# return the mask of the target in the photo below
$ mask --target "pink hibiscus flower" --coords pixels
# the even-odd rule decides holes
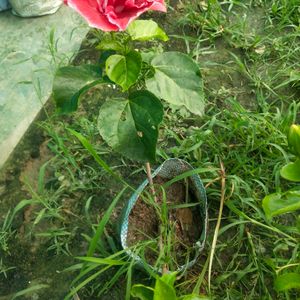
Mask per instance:
[[[126,29],[129,24],[143,13],[149,10],[154,10],[159,11],[166,12],[166,8],[164,0],[64,0],[65,4],[71,7],[75,10],[86,19],[90,26],[100,29],[104,31],[122,31]]]

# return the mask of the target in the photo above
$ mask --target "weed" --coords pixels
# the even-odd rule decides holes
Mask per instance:
[[[300,4],[298,0],[274,0],[276,1],[272,1],[271,7],[269,9],[271,18],[276,21],[281,25],[289,26],[294,27],[299,26],[300,18]]]
[[[184,1],[180,1],[179,8],[183,9],[184,12],[178,22],[179,25],[183,25],[189,24],[193,29],[197,31],[197,35],[206,34],[211,38],[215,38],[223,34],[226,21],[225,15],[219,2],[215,0],[211,0],[209,1],[190,1],[187,3]]]
[[[23,200],[19,202],[19,203],[13,210],[9,210],[6,215],[2,224],[0,232],[0,250],[4,252],[5,253],[9,253],[9,244],[10,240],[14,237],[15,231],[13,228],[13,223],[14,219],[19,212],[25,207],[31,204],[31,200]]]
[[[180,0],[176,11],[172,11],[172,23],[176,16],[179,20],[173,37],[175,46],[177,40],[184,41],[188,54],[196,59],[201,67],[208,101],[204,117],[195,117],[184,109],[166,108],[166,117],[161,127],[158,154],[158,163],[170,157],[177,157],[187,160],[196,168],[206,170],[202,175],[207,189],[209,203],[210,227],[208,243],[196,266],[183,275],[175,286],[179,295],[185,295],[188,291],[207,294],[213,299],[297,299],[300,293],[295,290],[278,293],[273,286],[274,280],[282,271],[299,270],[299,216],[291,214],[268,220],[262,208],[262,200],[267,194],[283,191],[293,187],[280,177],[280,169],[294,157],[288,152],[286,133],[291,124],[299,122],[299,60],[299,0],[213,1],[188,1]],[[51,252],[78,255],[78,249],[73,244],[79,240],[89,244],[87,256],[79,255],[79,262],[66,270],[80,273],[72,282],[69,297],[77,292],[81,299],[100,297],[104,299],[128,299],[131,286],[137,282],[146,281],[147,286],[154,284],[150,277],[156,275],[148,269],[148,275],[133,270],[134,266],[124,251],[120,250],[114,231],[123,198],[129,198],[129,191],[141,181],[141,170],[132,162],[112,155],[109,148],[100,140],[95,119],[82,110],[73,118],[69,118],[66,125],[54,118],[43,124],[49,140],[49,146],[55,156],[40,175],[39,191],[32,191],[32,200],[36,208],[32,222],[51,224],[48,230],[34,232],[47,238]],[[223,162],[226,173],[225,200],[217,242],[212,241],[214,227],[217,221],[221,196],[220,176],[218,172],[220,160]],[[14,231],[9,213],[6,218],[0,234],[1,249],[9,250],[9,241]],[[103,90],[96,89],[86,96],[90,101],[85,108],[97,111],[98,97],[104,102]],[[171,258],[172,244],[166,234],[160,263]],[[209,251],[213,246],[215,253],[211,267],[210,292],[208,288]],[[143,243],[131,250],[142,256],[149,244]],[[89,43],[95,45],[102,36],[92,35]],[[127,189],[117,194],[121,189],[120,179],[128,184]],[[55,42],[52,36],[51,47],[55,56]],[[4,276],[7,268],[3,262],[2,268]],[[74,221],[78,229],[72,230]]]
[[[269,112],[260,113],[246,109],[233,99],[228,99],[223,105],[223,109],[213,106],[208,110],[206,115],[198,126],[186,127],[184,122],[180,124],[178,115],[173,116],[176,125],[171,129],[171,133],[167,131],[160,152],[163,157],[178,156],[192,162],[197,167],[213,167],[217,165],[219,160],[223,161],[227,173],[226,198],[225,204],[229,210],[225,211],[216,251],[214,280],[212,282],[212,294],[216,297],[224,297],[224,288],[227,294],[225,299],[248,297],[252,298],[262,296],[273,297],[267,283],[272,279],[270,267],[266,260],[278,261],[278,253],[272,253],[274,244],[286,243],[288,251],[279,259],[283,262],[296,261],[288,255],[292,249],[297,252],[297,240],[275,223],[268,222],[261,208],[261,201],[265,194],[274,190],[280,190],[283,183],[280,179],[279,172],[282,165],[291,158],[287,150],[286,132],[290,124],[294,122],[298,115],[299,105],[295,103],[291,104],[284,112]],[[216,209],[214,200],[220,197],[219,188],[214,178],[207,177],[208,192],[210,203],[210,212]],[[176,145],[169,148],[165,145],[174,140]],[[230,262],[225,259],[230,254]]]
[[[2,274],[6,279],[7,277],[7,272],[12,270],[16,268],[17,267],[9,267],[5,265],[4,266],[3,260],[1,257],[0,262],[0,274]]]

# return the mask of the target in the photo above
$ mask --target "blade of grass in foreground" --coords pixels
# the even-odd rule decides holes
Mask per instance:
[[[295,242],[297,242],[297,239],[289,235],[275,227],[266,225],[262,223],[251,218],[237,208],[236,207],[231,201],[227,201],[226,204],[227,207],[233,212],[239,216],[244,218],[244,219],[248,220],[254,224],[255,224],[262,227],[277,233],[282,235],[291,240]]]
[[[19,298],[21,296],[23,296],[27,294],[44,288],[49,288],[49,286],[45,284],[39,284],[34,286],[33,286],[29,288],[25,289],[14,294],[11,299],[12,300]]]
[[[96,231],[94,236],[91,241],[89,247],[87,254],[88,257],[94,256],[93,255],[96,249],[98,241],[99,241],[104,231],[104,229],[115,207],[126,189],[126,187],[121,190],[121,191],[114,199],[107,210],[106,211],[99,224]]]
[[[183,173],[175,177],[164,184],[163,185],[164,188],[166,188],[170,186],[174,183],[181,180],[191,176],[193,175],[210,172],[215,172],[219,170],[219,168],[196,168],[198,169],[193,169],[189,171]]]
[[[102,273],[112,267],[109,265],[101,269],[97,272],[93,274],[80,283],[79,285],[72,289],[72,291],[63,299],[66,300],[67,300],[75,294],[83,287],[87,285],[88,283],[92,281],[96,278]]]
[[[221,193],[220,206],[218,215],[217,222],[214,233],[209,257],[208,274],[208,286],[209,294],[211,294],[211,280],[212,266],[216,248],[219,231],[221,224],[221,222],[223,210],[225,200],[226,176],[225,170],[222,160],[220,163],[221,189]]]
[[[122,250],[107,257],[103,259],[102,258],[86,257],[80,258],[82,257],[78,257],[78,259],[83,260],[84,260],[87,265],[84,265],[86,269],[82,269],[81,273],[75,278],[71,284],[71,286],[75,285],[81,278],[86,277],[81,283],[79,283],[76,287],[72,288],[71,292],[66,296],[64,300],[70,299],[70,297],[74,295],[76,293],[82,288],[90,282],[97,278],[97,276],[98,276],[107,270],[113,267],[117,266],[126,267],[127,264],[125,260],[122,260],[123,254],[125,257],[126,253],[126,250]],[[101,267],[101,269],[93,274],[87,277],[85,276],[89,273],[99,267]],[[115,257],[119,257],[121,259],[116,260]]]
[[[126,291],[125,300],[130,300],[131,291],[132,283],[132,267],[133,269],[134,260],[132,260],[128,268],[127,272],[127,276]]]
[[[196,284],[193,290],[193,294],[194,293],[198,295],[200,294],[200,290],[203,282],[204,282],[205,278],[205,275],[208,268],[210,257],[208,256],[201,272],[199,276]]]
[[[109,207],[106,211],[99,224],[93,237],[90,242],[89,247],[87,254],[87,257],[92,257],[94,254],[96,250],[98,242],[100,242],[100,239],[104,232],[105,227],[108,222],[113,210],[117,204],[126,189],[126,187],[121,190],[121,191],[113,200]],[[76,282],[86,274],[91,271],[97,267],[97,265],[93,266],[87,267],[86,263],[84,263],[78,276],[73,280],[72,285]]]
[[[78,257],[76,258],[86,262],[94,263],[100,265],[113,265],[117,266],[119,265],[123,265],[127,262],[120,260],[116,260],[104,258],[92,257]]]
[[[79,140],[84,147],[92,156],[99,165],[106,171],[118,180],[120,181],[127,186],[128,184],[118,175],[112,170],[106,162],[102,160],[93,147],[87,139],[81,134],[69,128],[68,127],[68,131]]]

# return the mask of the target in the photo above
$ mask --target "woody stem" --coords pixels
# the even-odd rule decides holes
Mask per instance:
[[[149,162],[147,162],[146,165],[146,170],[148,179],[151,192],[155,202],[157,203],[157,198],[155,192],[154,183],[153,185],[153,180],[151,172],[151,167]]]

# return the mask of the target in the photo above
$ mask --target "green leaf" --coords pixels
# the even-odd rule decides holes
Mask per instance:
[[[287,192],[282,194],[280,193],[276,193],[268,195],[263,199],[263,201],[262,205],[267,218],[271,218],[274,216],[291,212],[295,211],[300,208],[300,191],[289,191]]]
[[[124,192],[125,192],[126,188],[125,188],[121,190],[121,191],[112,201],[110,205],[101,219],[98,225],[93,237],[90,242],[87,254],[87,256],[91,256],[94,255],[95,251],[96,251],[97,245],[100,241],[101,244],[101,239],[104,232],[104,230],[112,214],[115,207],[119,201]]]
[[[167,273],[162,275],[162,277],[160,277],[160,280],[164,281],[166,283],[171,286],[174,286],[176,279],[177,273],[175,272],[171,272],[173,273]]]
[[[122,87],[124,92],[127,90],[137,81],[141,71],[142,63],[141,55],[136,51],[131,51],[125,55],[120,55],[118,54],[112,55],[107,59],[106,64],[106,72],[108,77],[114,82]]]
[[[98,121],[98,128],[101,135],[104,139],[114,150],[134,160],[155,162],[156,146],[158,135],[158,126],[162,120],[163,114],[163,108],[160,100],[151,93],[147,91],[139,91],[129,95],[128,99],[113,99],[109,100],[103,104],[100,110]]]
[[[124,46],[118,41],[109,39],[105,38],[107,39],[103,39],[96,47],[97,50],[111,50],[118,51],[118,52],[123,50]]]
[[[161,300],[165,299],[172,300],[177,300],[176,293],[174,286],[174,283],[176,279],[176,273],[172,273],[170,274],[164,274],[160,279],[159,277],[156,281],[154,292],[154,296],[153,300]]]
[[[294,124],[290,126],[289,132],[287,138],[288,136],[288,142],[290,151],[299,158],[300,156],[300,125]]]
[[[46,169],[48,165],[50,162],[50,160],[47,161],[47,162],[42,165],[39,171],[38,176],[38,193],[42,194],[44,190],[44,184],[45,186],[44,180],[45,182],[45,177]]]
[[[101,76],[101,70],[98,66],[92,65],[83,65],[81,66],[69,66],[60,68],[56,73],[54,80],[53,89],[53,96],[56,103],[57,108],[60,113],[69,113],[77,110],[79,99],[82,94],[92,87],[96,85],[104,82]]]
[[[121,181],[123,181],[109,166],[106,162],[102,160],[88,140],[80,133],[68,128],[68,131],[78,139],[84,147],[95,160],[104,170],[113,176],[117,179]]]
[[[297,69],[297,71],[293,70],[292,72],[291,70],[290,77],[290,83],[291,81],[294,85],[299,86],[300,84],[300,73]]]
[[[153,294],[153,289],[150,287],[145,286],[141,284],[137,284],[133,286],[131,290],[131,296],[134,297],[138,298],[141,300],[153,300],[154,292]]]
[[[194,295],[196,294],[193,294],[189,295],[183,296],[178,299],[182,300],[210,300],[210,299],[204,296]]]
[[[154,77],[146,80],[146,85],[148,89],[158,97],[163,99],[172,104],[180,106],[184,106],[191,112],[198,115],[202,115],[204,111],[205,100],[202,81],[199,68],[195,61],[186,55],[178,52],[165,52],[155,57],[151,62],[151,64],[155,70]]]
[[[2,226],[3,229],[7,228],[11,226],[14,219],[17,213],[18,213],[25,207],[29,205],[33,205],[38,203],[38,201],[36,200],[32,200],[33,199],[29,200],[21,200],[15,207],[12,211],[11,213],[10,209],[7,213],[6,217]]]
[[[105,68],[107,59],[112,55],[116,54],[116,51],[112,50],[104,50],[106,51],[102,51],[100,55],[99,60],[98,62],[101,69],[104,69]]]
[[[11,298],[11,300],[13,300],[25,295],[27,295],[34,292],[39,290],[42,289],[49,288],[49,285],[45,284],[37,284],[37,285],[27,288],[14,294]],[[23,298],[24,300],[24,297]]]
[[[152,63],[151,62],[158,53],[159,52],[156,52],[151,50],[149,51],[142,51],[141,53],[142,61],[148,64],[148,65]]]
[[[123,265],[127,263],[121,260],[116,260],[104,258],[92,257],[77,257],[77,259],[87,262],[88,262],[100,265],[109,265],[114,266]]]
[[[159,39],[163,41],[168,41],[168,37],[166,33],[159,27],[157,23],[152,20],[135,20],[128,26],[127,31],[133,40],[146,41],[152,40],[155,39]]]
[[[288,164],[281,169],[280,173],[282,177],[286,179],[291,181],[300,182],[300,159],[295,160],[297,161]]]
[[[274,283],[275,289],[279,292],[288,290],[294,288],[300,289],[300,274],[298,273],[284,273],[286,274],[279,275],[276,279]]]
[[[47,210],[46,208],[43,208],[38,214],[33,223],[33,225],[37,225],[41,220],[45,214]]]
[[[75,287],[65,296],[64,300],[68,300],[69,299],[75,294],[82,288],[86,286],[92,281],[96,279],[97,277],[99,278],[101,274],[105,272],[111,268],[112,266],[110,265],[108,265],[102,268],[98,271],[94,273],[86,278]]]

